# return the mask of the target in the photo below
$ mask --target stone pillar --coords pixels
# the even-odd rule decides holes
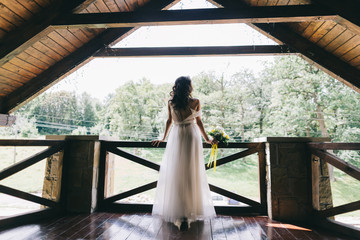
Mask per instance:
[[[311,156],[307,148],[306,143],[311,142],[325,142],[330,140],[327,138],[302,138],[280,137],[267,137],[260,140],[266,142],[267,162],[267,192],[268,214],[270,218],[278,220],[305,221],[309,219],[312,215],[312,209]]]
[[[316,156],[312,155],[312,180],[313,184],[312,186],[313,198],[312,196],[313,204],[313,208],[316,210],[324,210],[333,207],[332,195],[329,170],[328,164]]]
[[[60,198],[61,183],[62,175],[63,158],[64,152],[62,151],[57,153],[56,153],[51,156],[47,158],[45,171],[45,175],[43,184],[42,197],[51,200],[58,202]]]
[[[100,142],[99,136],[47,136],[46,139],[61,140],[66,140],[66,146],[63,163],[64,164],[63,179],[62,183],[65,185],[60,189],[65,192],[60,196],[64,197],[63,201],[66,212],[86,213],[90,213],[94,211],[96,207],[97,201],[98,176],[99,170]]]

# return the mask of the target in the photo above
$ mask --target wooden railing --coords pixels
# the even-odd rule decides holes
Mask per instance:
[[[25,147],[44,146],[48,146],[48,148],[35,154],[12,165],[6,168],[0,172],[0,181],[5,179],[13,175],[13,174],[21,172],[21,171],[58,152],[64,150],[64,141],[42,140],[0,140],[0,147],[10,146]],[[0,193],[6,194],[11,196],[25,200],[45,206],[47,208],[40,209],[36,211],[12,217],[5,218],[0,220],[0,225],[1,227],[10,225],[14,223],[18,224],[22,222],[31,222],[44,217],[50,216],[59,210],[60,203],[28,193],[23,191],[6,186],[0,184]],[[23,179],[23,181],[28,181],[27,179]]]
[[[309,143],[309,148],[313,156],[312,158],[314,161],[314,156],[325,162],[330,164],[343,172],[359,181],[360,181],[360,169],[353,165],[343,160],[331,153],[326,150],[360,150],[360,143]],[[321,210],[315,210],[315,222],[323,226],[331,229],[340,231],[345,232],[352,236],[356,236],[360,238],[360,230],[348,225],[337,222],[333,220],[333,217],[340,214],[347,213],[353,211],[360,210],[360,199],[356,201],[342,205]],[[318,185],[320,180],[315,177],[314,176],[319,176],[319,173],[313,170],[313,185]],[[319,198],[319,192],[313,191],[313,198]],[[360,189],[355,189],[354,187],[354,191],[360,191]]]
[[[157,187],[157,181],[151,182],[125,192],[120,193],[110,197],[105,197],[105,184],[107,160],[108,153],[112,153],[151,169],[159,171],[160,165],[149,160],[132,154],[119,148],[154,148],[150,142],[135,142],[113,141],[102,141],[100,158],[99,175],[98,201],[100,210],[109,210],[113,211],[117,209],[122,212],[127,211],[151,211],[152,205],[150,204],[135,204],[115,203],[115,202],[128,197]],[[217,213],[233,215],[233,214],[250,213],[257,213],[266,214],[266,209],[267,205],[266,200],[266,172],[265,149],[265,143],[230,143],[227,145],[220,145],[219,148],[225,148],[242,149],[242,151],[236,153],[217,160],[217,166],[219,166],[245,157],[256,153],[258,154],[260,203],[246,197],[237,194],[217,186],[209,184],[210,190],[214,192],[246,204],[250,206],[246,207],[222,206],[215,206]],[[160,143],[159,148],[166,148],[166,143]],[[204,144],[203,148],[211,148],[209,144]],[[206,171],[214,166],[207,167],[205,163]]]

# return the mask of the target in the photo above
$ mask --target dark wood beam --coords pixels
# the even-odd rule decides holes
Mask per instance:
[[[221,55],[244,56],[250,56],[258,55],[256,56],[272,55],[295,54],[295,51],[286,46],[272,45],[257,45],[253,46],[222,46],[200,47],[156,47],[134,48],[106,48],[96,53],[93,57],[103,57],[101,58],[110,57],[170,57],[197,56],[217,56]]]
[[[356,10],[354,9],[360,10],[360,1],[348,0],[341,0],[343,1],[335,0],[314,0],[312,1],[322,6],[324,6],[335,11],[340,16],[337,20],[336,22],[344,26],[355,33],[359,35],[360,35],[360,16]]]
[[[131,12],[101,13],[87,14],[73,14],[67,18],[60,19],[52,25],[56,28],[69,28],[73,27],[78,28],[82,27],[95,28],[107,28],[130,27],[150,26],[169,25],[200,24],[229,23],[264,23],[287,22],[293,22],[334,20],[338,17],[335,13],[326,9],[311,5],[301,5],[297,6],[286,6],[264,7],[250,7],[235,9],[226,9],[222,8],[204,9],[179,10],[163,11],[157,11],[145,12],[147,11]]]
[[[349,212],[353,211],[358,210],[360,209],[360,200],[358,201],[357,201],[342,205],[327,209],[320,211],[316,212],[319,217],[325,217],[325,218]]]
[[[309,147],[322,150],[360,150],[360,143],[322,143],[310,142],[308,143]]]
[[[323,160],[330,164],[359,181],[360,181],[360,169],[353,165],[348,163],[345,161],[334,155],[324,151],[318,150],[313,148],[309,150],[311,150],[311,153],[317,156]]]
[[[16,90],[0,100],[0,113],[8,113],[14,111],[38,95],[46,90],[69,73],[70,73],[86,62],[93,55],[99,50],[114,43],[115,42],[133,31],[133,28],[121,28],[117,29],[110,29],[106,30],[71,54],[55,64],[51,67]],[[167,8],[172,4],[180,0],[163,0],[161,1],[152,1],[143,7],[144,10],[157,10]]]
[[[299,52],[306,60],[314,64],[333,77],[347,85],[356,91],[360,93],[360,71],[354,67],[345,62],[299,35],[292,30],[285,24],[276,23],[272,24],[254,23],[249,25],[275,41],[285,44]],[[249,7],[244,2],[228,0],[209,0],[218,7],[233,8]]]
[[[322,48],[313,43],[292,31],[289,27],[284,24],[277,24],[273,25],[263,24],[256,24],[256,26],[260,28],[264,31],[279,39],[293,48],[305,57],[310,62],[317,63],[318,67],[332,76],[355,90],[360,93],[360,71],[356,68],[343,61],[336,56],[328,52]]]
[[[0,45],[0,66],[4,65],[7,62],[29,47],[54,30],[51,25],[57,18],[61,18],[76,11],[82,10],[95,1],[96,0],[69,0],[67,1],[60,1],[59,0],[60,4],[52,4],[41,12],[37,14],[29,21],[20,27],[9,33],[1,40]]]
[[[59,204],[58,203],[45,198],[42,198],[32,194],[22,191],[12,188],[2,185],[0,185],[0,192],[8,195],[22,199],[32,202],[47,206],[54,208],[55,207]]]

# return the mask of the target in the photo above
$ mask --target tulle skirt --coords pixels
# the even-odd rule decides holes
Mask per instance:
[[[216,215],[213,205],[205,171],[203,155],[203,150],[200,132],[196,123],[189,123],[187,124],[174,125],[169,135],[166,148],[161,165],[154,204],[152,214],[159,217],[168,222],[174,222],[179,219],[187,218],[188,222],[209,219]]]

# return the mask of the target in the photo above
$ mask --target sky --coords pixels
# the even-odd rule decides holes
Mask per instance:
[[[101,100],[110,94],[114,92],[116,88],[129,81],[136,81],[145,78],[155,84],[170,83],[174,82],[176,78],[183,75],[192,77],[202,72],[213,72],[220,75],[231,76],[237,72],[242,68],[247,68],[257,72],[262,69],[264,61],[272,61],[273,57],[255,56],[217,56],[215,57],[153,57],[149,58],[141,57],[134,58],[130,57],[104,58],[96,58],[48,90],[48,92],[63,90],[74,91],[78,93],[87,92],[92,96]],[[194,25],[142,27],[112,47],[158,47],[181,46],[226,46],[249,45],[275,45],[276,43],[244,24],[215,24],[211,25]],[[203,0],[184,0],[174,6],[173,9],[202,8],[215,7]]]

